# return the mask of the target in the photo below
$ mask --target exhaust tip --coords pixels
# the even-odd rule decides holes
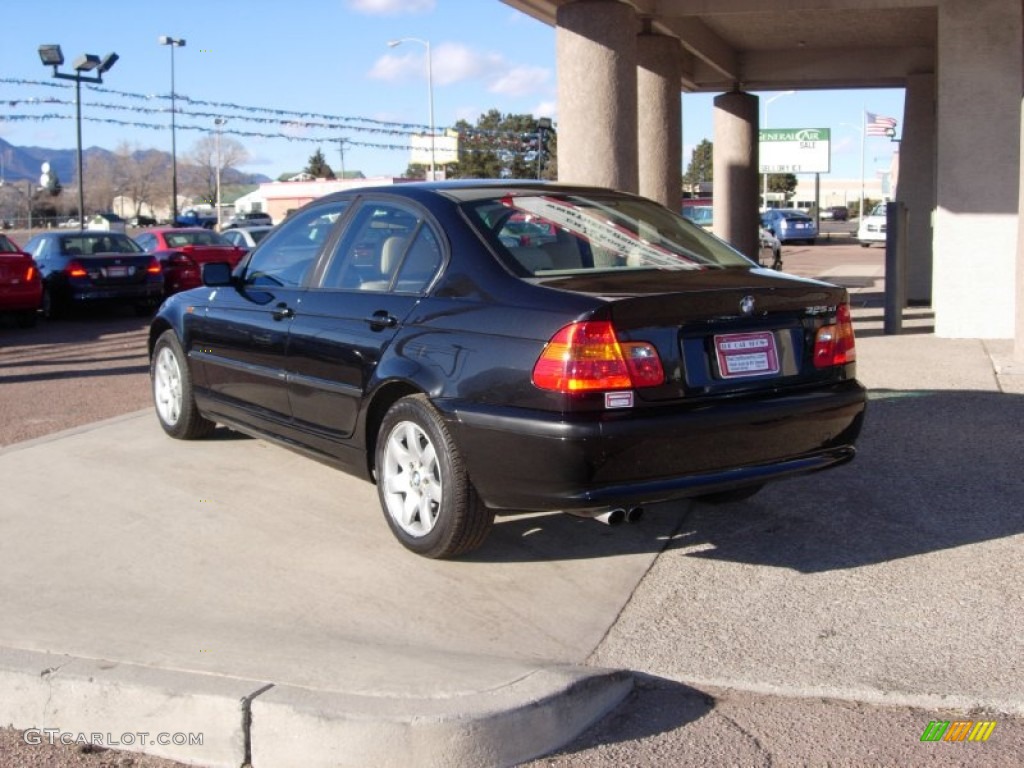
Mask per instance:
[[[607,525],[612,526],[618,525],[622,523],[626,520],[626,510],[619,508],[615,508],[595,516],[594,519],[595,519]]]
[[[644,507],[637,506],[629,509],[625,514],[625,520],[629,523],[637,523],[643,519],[645,512]]]

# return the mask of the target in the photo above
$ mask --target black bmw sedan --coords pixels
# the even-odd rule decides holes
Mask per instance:
[[[168,298],[152,322],[149,341],[155,409],[164,431],[177,439],[207,436],[217,423],[277,442],[376,483],[385,519],[403,546],[428,557],[453,557],[482,545],[496,514],[560,510],[587,516],[612,516],[656,502],[694,496],[711,501],[744,499],[770,481],[837,465],[852,459],[865,408],[866,393],[855,377],[854,335],[846,289],[762,268],[684,218],[647,199],[603,189],[536,183],[477,181],[411,184],[346,191],[319,198],[288,218],[233,269],[217,263],[204,267],[204,286]],[[524,220],[551,234],[538,242],[518,236]]]

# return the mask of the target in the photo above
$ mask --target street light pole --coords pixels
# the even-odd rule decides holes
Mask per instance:
[[[215,118],[214,123],[216,127],[216,195],[217,229],[219,233],[222,229],[221,187],[221,167],[222,163],[221,156],[221,132],[222,126],[228,121],[224,118]]]
[[[39,45],[38,53],[44,66],[53,66],[53,77],[59,79],[74,80],[76,84],[76,123],[77,145],[78,203],[79,228],[84,229],[84,183],[81,120],[81,82],[101,84],[103,74],[110,70],[120,57],[115,53],[109,53],[103,59],[93,54],[81,54],[73,64],[74,74],[59,72],[57,68],[65,62],[60,46],[56,44]],[[87,76],[82,73],[96,70],[96,76]]]
[[[175,78],[174,49],[178,47],[184,47],[187,42],[183,39],[178,39],[164,35],[158,38],[159,44],[170,46],[171,56],[171,105],[172,151],[172,225],[176,224],[178,213],[178,203],[176,157],[176,101]]]
[[[406,41],[418,43],[426,47],[429,113],[430,147],[430,181],[435,180],[436,167],[435,156],[435,137],[434,104],[432,77],[432,65],[431,46],[429,41],[414,37],[406,37],[401,39],[391,40],[386,44],[390,47],[395,47]]]
[[[778,94],[764,101],[764,117],[762,129],[767,130],[768,126],[768,106],[774,101],[785,96],[793,95],[796,91],[790,90]],[[767,198],[768,190],[768,172],[763,173],[763,198],[762,202],[764,210],[768,208],[768,202]]]

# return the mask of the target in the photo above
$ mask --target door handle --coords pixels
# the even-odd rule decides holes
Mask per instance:
[[[295,315],[295,311],[284,302],[281,302],[276,305],[274,310],[272,313],[272,317],[275,321],[279,321],[283,319],[292,319]]]
[[[398,318],[392,315],[386,310],[378,310],[370,317],[365,320],[373,329],[378,330],[386,328],[393,328],[398,325]]]

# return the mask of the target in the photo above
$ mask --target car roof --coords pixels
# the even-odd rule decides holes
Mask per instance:
[[[543,194],[577,194],[587,196],[603,196],[612,195],[623,198],[640,198],[634,194],[602,187],[524,179],[460,179],[456,180],[404,182],[398,184],[362,187],[339,191],[325,196],[318,200],[339,199],[366,194],[396,195],[416,200],[427,200],[440,196],[456,202],[466,202],[484,197],[493,196],[495,192],[521,193],[533,191]]]

